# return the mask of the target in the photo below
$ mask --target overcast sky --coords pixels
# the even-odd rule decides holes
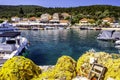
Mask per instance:
[[[120,6],[120,0],[0,0],[0,5],[37,5],[45,7],[70,7],[83,6],[96,5],[96,4],[105,5],[103,4],[108,5]]]

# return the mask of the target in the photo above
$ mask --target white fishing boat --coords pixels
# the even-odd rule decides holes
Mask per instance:
[[[80,27],[80,30],[88,30],[88,28],[86,27]]]
[[[43,30],[54,30],[55,28],[56,27],[47,26],[43,28],[45,29]]]
[[[114,41],[120,39],[120,32],[113,30],[103,30],[97,37],[98,40],[106,40],[104,41],[113,40]]]
[[[0,35],[1,40],[0,41],[1,41],[0,46],[0,66],[2,64],[8,59],[13,58],[11,57],[15,56],[19,55],[22,51],[27,45],[28,44],[28,40],[24,37],[20,36],[21,33],[19,32],[5,32],[1,34]]]
[[[65,28],[63,27],[58,27],[59,30],[63,30]]]
[[[0,31],[14,31],[18,29],[16,28],[11,24],[6,21],[0,24]]]
[[[32,26],[31,29],[34,30],[39,30],[39,28],[35,26]]]

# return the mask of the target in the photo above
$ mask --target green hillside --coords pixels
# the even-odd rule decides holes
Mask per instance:
[[[84,6],[75,7],[65,8],[48,8],[39,6],[31,5],[21,5],[17,6],[5,5],[0,5],[0,18],[9,18],[13,16],[25,17],[29,17],[33,16],[40,17],[41,14],[46,13],[52,14],[56,12],[59,13],[66,12],[72,15],[73,19],[75,20],[73,21],[78,21],[80,19],[85,17],[87,18],[91,18],[95,19],[95,20],[104,18],[105,17],[112,17],[116,19],[117,20],[119,20],[120,18],[120,7],[118,6],[104,5],[100,5]]]

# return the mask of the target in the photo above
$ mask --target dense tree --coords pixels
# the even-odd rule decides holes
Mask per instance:
[[[2,21],[4,20],[0,20],[0,23],[4,22]]]
[[[104,27],[109,27],[110,25],[110,23],[106,22],[101,25]]]
[[[27,16],[27,18],[34,17],[36,15],[33,13],[28,13]]]
[[[120,7],[107,5],[101,5],[85,6],[76,7],[62,8],[47,8],[39,6],[30,5],[14,6],[7,6],[1,5],[0,8],[0,18],[9,18],[13,16],[27,17],[34,16],[39,17],[42,15],[40,14],[46,13],[50,13],[48,14],[53,15],[53,13],[61,13],[66,12],[70,14],[71,16],[72,14],[72,23],[73,23],[79,22],[79,18],[80,19],[84,18],[95,19],[96,22],[98,19],[98,23],[99,23],[99,19],[101,19],[105,17],[112,17],[119,21],[120,15]],[[63,17],[61,16],[60,16],[61,18]]]
[[[95,21],[94,19],[88,19],[88,22],[92,24],[96,22]]]
[[[96,25],[100,25],[102,22],[101,18],[100,20],[99,18],[96,22]]]
[[[24,16],[24,12],[22,8],[21,7],[19,13],[20,17],[23,17]]]
[[[40,17],[42,14],[42,12],[37,12],[36,15],[36,17]]]

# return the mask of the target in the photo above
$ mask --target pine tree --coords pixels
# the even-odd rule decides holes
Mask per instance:
[[[22,8],[21,7],[19,13],[20,17],[23,17],[24,16],[24,12]]]

